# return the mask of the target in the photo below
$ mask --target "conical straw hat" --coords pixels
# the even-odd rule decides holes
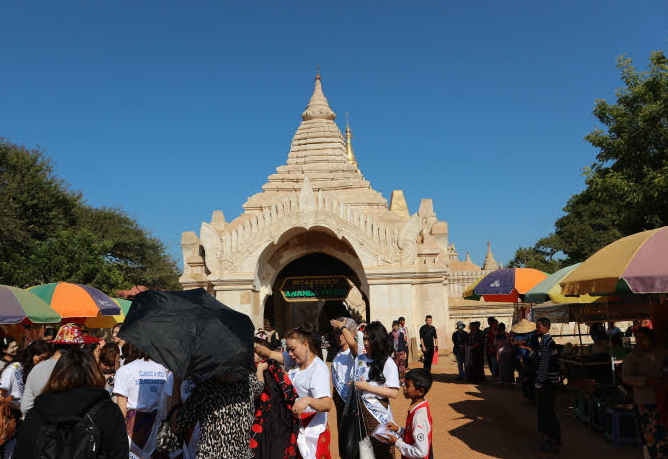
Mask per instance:
[[[515,333],[528,333],[535,330],[537,325],[533,322],[529,321],[525,319],[522,319],[521,321],[516,324],[512,326],[511,331]]]

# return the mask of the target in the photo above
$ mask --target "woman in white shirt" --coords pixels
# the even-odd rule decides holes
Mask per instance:
[[[393,349],[393,344],[384,326],[380,322],[376,321],[368,325],[364,331],[364,344],[367,352],[358,356],[355,365],[355,384],[360,393],[363,408],[362,412],[367,433],[370,437],[376,459],[394,458],[394,449],[390,444],[380,440],[373,436],[374,432],[381,426],[393,421],[389,400],[397,397],[400,386],[398,369],[391,356]]]
[[[0,395],[4,398],[12,395],[13,399],[8,403],[13,415],[18,422],[21,416],[20,406],[24,391],[25,385],[28,375],[34,366],[43,361],[49,359],[52,353],[52,345],[43,340],[38,340],[33,342],[24,350],[18,354],[18,359],[5,367],[0,378]],[[11,458],[17,437],[13,437],[6,442],[3,446],[2,457],[7,458]]]
[[[329,431],[327,425],[327,412],[331,411],[332,401],[330,396],[329,371],[326,364],[317,355],[317,350],[315,342],[312,336],[314,329],[311,324],[300,324],[286,334],[287,352],[283,353],[271,350],[259,344],[255,345],[256,353],[263,358],[273,359],[283,364],[286,372],[296,390],[299,397],[293,405],[293,414],[301,419],[301,423],[297,440],[300,455],[304,459],[313,459],[325,457],[330,457],[329,448]]]
[[[164,390],[168,394],[172,394],[173,377],[165,367],[152,360],[144,353],[129,343],[124,343],[123,350],[126,364],[116,371],[113,391],[117,398],[117,403],[125,419],[127,432],[129,432],[130,458],[149,459],[155,448],[158,427],[160,422],[159,412],[164,411],[166,407],[161,405]]]

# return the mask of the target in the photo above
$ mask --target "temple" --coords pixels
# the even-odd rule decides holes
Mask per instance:
[[[283,332],[301,321],[313,323],[321,330],[327,330],[329,318],[349,314],[359,320],[381,320],[387,327],[400,316],[405,316],[414,338],[426,314],[431,314],[443,345],[449,342],[449,333],[452,328],[448,298],[461,292],[473,280],[496,266],[488,243],[488,256],[482,269],[470,261],[458,262],[454,245],[448,243],[448,223],[437,218],[431,199],[422,199],[416,213],[410,213],[402,190],[393,191],[390,203],[364,178],[353,150],[351,126],[346,122],[345,139],[335,121],[336,116],[323,93],[321,79],[318,74],[312,96],[302,115],[302,121],[292,140],[286,163],[269,176],[261,191],[246,200],[241,215],[227,223],[221,211],[215,211],[210,222],[203,222],[198,235],[191,231],[182,234],[184,272],[180,280],[185,289],[203,287],[224,303],[249,315],[258,327],[267,319]]]

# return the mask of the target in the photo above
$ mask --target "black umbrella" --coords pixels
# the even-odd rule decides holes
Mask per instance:
[[[247,373],[253,369],[254,326],[248,316],[232,309],[218,301],[201,288],[193,290],[173,292],[150,290],[138,294],[133,301],[118,336],[132,344],[166,367],[182,380],[189,379],[203,380],[219,374],[240,373]]]

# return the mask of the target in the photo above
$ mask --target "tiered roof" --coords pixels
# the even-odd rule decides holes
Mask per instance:
[[[286,165],[278,167],[275,174],[270,175],[267,182],[262,188],[262,192],[250,197],[243,207],[247,213],[269,208],[281,199],[287,193],[298,193],[302,188],[306,176],[315,192],[332,193],[338,202],[362,208],[369,211],[381,213],[388,210],[386,201],[380,193],[372,189],[370,183],[365,180],[354,159],[349,160],[347,149],[341,132],[335,122],[336,115],[330,107],[322,89],[321,78],[317,74],[313,94],[302,116],[302,121],[293,138]]]

